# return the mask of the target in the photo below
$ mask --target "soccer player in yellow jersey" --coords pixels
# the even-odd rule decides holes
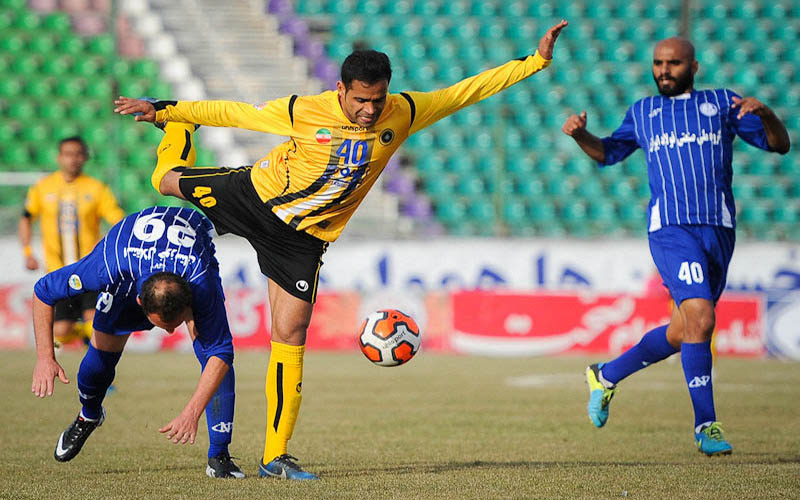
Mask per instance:
[[[39,218],[41,228],[45,267],[48,273],[75,262],[89,253],[100,239],[100,220],[105,219],[111,226],[122,219],[124,215],[109,187],[97,180],[82,173],[82,169],[88,158],[86,143],[79,137],[75,136],[60,140],[56,159],[59,170],[43,178],[28,190],[24,211],[19,223],[19,235],[25,258],[25,267],[30,270],[39,269],[39,263],[31,249],[32,223],[34,219]],[[91,328],[74,328],[79,320],[90,326],[95,308],[96,294],[90,293],[57,302],[54,308],[54,336],[59,343],[64,344],[83,336],[88,340],[91,334]]]
[[[374,51],[356,51],[344,60],[336,90],[312,96],[289,96],[257,105],[224,101],[185,102],[140,100],[121,97],[115,102],[117,114],[136,114],[136,120],[153,122],[164,127],[165,136],[158,148],[158,162],[151,180],[158,192],[191,201],[205,212],[220,233],[229,232],[245,237],[256,250],[261,271],[267,276],[272,325],[271,353],[266,377],[267,433],[258,475],[303,480],[318,477],[301,469],[286,451],[300,408],[304,346],[316,294],[321,258],[328,244],[336,239],[393,154],[410,135],[463,108],[495,94],[550,65],[555,41],[567,22],[563,20],[545,32],[535,54],[516,59],[437,91],[388,93],[391,69],[387,55]],[[192,137],[195,127],[189,124],[243,128],[290,137],[252,166],[233,169],[210,167],[194,168]]]

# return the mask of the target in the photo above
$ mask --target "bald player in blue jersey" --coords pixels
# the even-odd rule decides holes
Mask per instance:
[[[585,370],[590,392],[588,414],[595,426],[602,427],[608,419],[608,407],[619,382],[636,371],[662,360],[679,351],[695,415],[694,435],[699,451],[709,456],[732,453],[732,447],[725,438],[715,413],[711,375],[712,366],[711,339],[715,324],[715,306],[723,291],[735,241],[735,207],[732,189],[732,143],[737,135],[747,143],[764,150],[784,154],[790,150],[789,136],[783,124],[771,109],[753,97],[741,97],[729,89],[697,90],[692,86],[698,66],[693,45],[683,38],[670,38],[657,43],[654,52],[652,71],[660,95],[640,99],[629,108],[621,125],[611,136],[600,139],[586,130],[586,112],[568,117],[562,131],[571,136],[586,154],[603,166],[622,161],[637,149],[642,149],[646,157],[650,191],[648,236],[652,258],[676,305],[669,323],[647,332],[638,344],[610,362],[591,365]]]
[[[103,400],[115,374],[115,368],[132,331],[148,330],[157,325],[170,333],[186,322],[202,372],[195,392],[179,415],[159,430],[175,443],[194,443],[200,415],[205,410],[210,441],[206,474],[216,478],[243,478],[244,474],[231,459],[228,450],[232,435],[235,392],[232,337],[227,320],[219,270],[211,235],[214,228],[208,219],[193,209],[176,207],[151,207],[126,217],[114,226],[89,254],[75,263],[45,275],[34,286],[33,312],[37,359],[33,374],[32,391],[38,397],[51,396],[56,376],[64,384],[69,383],[62,366],[55,360],[53,344],[53,305],[58,301],[88,292],[100,292],[93,321],[93,333],[88,350],[81,363],[77,376],[78,392],[82,408],[76,419],[60,436],[54,455],[56,460],[66,463],[77,455],[88,437],[105,419]]]

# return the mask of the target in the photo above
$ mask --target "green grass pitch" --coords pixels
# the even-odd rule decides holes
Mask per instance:
[[[423,351],[407,365],[394,368],[374,367],[358,353],[308,352],[306,359],[302,409],[289,452],[299,457],[303,467],[322,476],[322,482],[297,483],[257,478],[257,463],[262,453],[265,423],[264,380],[267,352],[237,352],[237,395],[234,437],[231,451],[248,477],[243,480],[212,480],[204,475],[207,439],[203,417],[196,445],[174,446],[156,431],[180,412],[195,386],[200,369],[191,353],[124,354],[117,371],[117,391],[105,399],[109,419],[90,437],[80,454],[68,464],[57,463],[52,455],[58,436],[77,414],[76,375],[81,353],[67,352],[59,356],[72,384],[57,386],[54,396],[41,401],[29,392],[35,355],[32,351],[0,353],[0,391],[4,400],[0,494],[2,499],[187,498],[223,499],[260,498],[685,498],[800,498],[800,371],[798,364],[767,360],[722,359],[717,361],[715,387],[718,415],[734,448],[733,456],[708,458],[695,451],[690,403],[679,363],[666,361],[623,381],[612,404],[610,420],[604,429],[594,429],[585,413],[587,392],[582,373],[589,359],[575,357],[500,359],[441,355]]]

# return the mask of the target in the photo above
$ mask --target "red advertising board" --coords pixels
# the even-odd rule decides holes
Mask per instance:
[[[650,329],[668,322],[671,314],[669,302],[659,297],[638,297],[617,294],[587,295],[576,293],[503,293],[483,291],[456,292],[453,296],[453,321],[454,329],[451,339],[452,347],[460,352],[489,355],[547,355],[565,353],[599,353],[617,355],[633,345]],[[761,296],[730,295],[725,297],[717,306],[716,348],[718,353],[748,356],[764,355],[763,338],[763,307]]]
[[[619,354],[637,342],[646,331],[668,322],[671,313],[669,301],[660,296],[637,297],[620,294],[601,294],[522,292],[465,291],[461,292],[433,292],[426,294],[420,304],[423,350],[454,351],[469,354],[509,356],[546,355],[565,353]],[[717,306],[715,343],[719,355],[760,356],[764,354],[764,308],[761,295],[726,294]],[[361,315],[362,297],[356,292],[319,293],[308,332],[307,345],[309,349],[356,349]],[[232,288],[226,290],[226,306],[236,349],[268,348],[271,328],[266,289]],[[21,348],[32,345],[30,306],[30,284],[0,286],[0,317],[4,322],[0,333],[0,348]],[[128,350],[152,351],[164,349],[192,350],[185,327],[170,335],[160,330],[134,334],[128,343]]]

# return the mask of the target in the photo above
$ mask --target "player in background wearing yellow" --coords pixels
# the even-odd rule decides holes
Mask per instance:
[[[231,232],[247,239],[256,251],[261,271],[267,276],[272,325],[271,353],[266,377],[267,429],[264,452],[258,475],[300,480],[319,478],[301,469],[286,451],[300,408],[305,339],[316,294],[321,258],[329,243],[336,239],[395,151],[410,135],[463,108],[495,94],[549,66],[555,42],[566,21],[562,21],[548,30],[539,42],[538,51],[436,91],[388,93],[392,67],[386,54],[370,50],[354,52],[344,60],[338,89],[311,96],[289,96],[257,105],[226,101],[187,102],[139,100],[122,97],[115,101],[115,113],[137,115],[135,120],[153,122],[164,127],[165,136],[158,148],[158,163],[151,182],[160,193],[191,201],[205,212],[220,233]],[[233,169],[211,167],[193,168],[192,124],[242,128],[290,137],[252,166]]]
[[[75,262],[89,253],[100,239],[100,222],[103,218],[110,226],[122,219],[124,215],[109,187],[98,180],[83,174],[83,167],[88,158],[88,149],[82,138],[75,136],[60,140],[56,159],[59,170],[43,178],[30,188],[27,194],[23,215],[19,222],[19,236],[25,259],[25,267],[30,270],[37,270],[40,265],[31,248],[33,220],[39,219],[43,245],[45,266],[48,273]],[[91,324],[97,296],[93,292],[63,300],[55,304],[54,340],[63,345],[80,337],[87,341],[91,336]]]

